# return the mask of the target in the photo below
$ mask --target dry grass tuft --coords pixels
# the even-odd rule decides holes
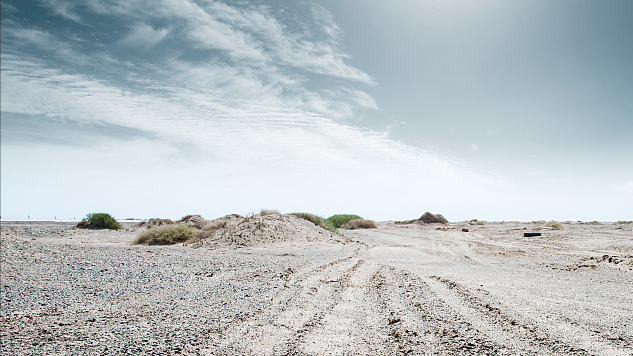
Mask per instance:
[[[293,215],[311,222],[316,225],[336,233],[337,228],[333,225],[327,220],[317,215],[309,213],[293,213],[288,215]]]
[[[212,221],[207,221],[205,225],[200,229],[194,232],[194,236],[192,241],[200,241],[209,238],[213,236],[217,230],[225,228],[229,219],[220,218]]]
[[[545,222],[544,225],[545,227],[549,227],[561,230],[562,229],[564,229],[564,226],[560,223],[556,221]]]
[[[155,226],[140,233],[134,241],[132,241],[132,244],[137,245],[170,245],[187,241],[194,237],[195,228],[179,224],[167,224],[169,225]]]
[[[166,219],[152,218],[147,221],[138,223],[136,226],[139,227],[145,227],[148,229],[153,228],[151,227],[159,226],[175,224],[171,219]]]
[[[356,219],[347,222],[340,227],[343,229],[351,230],[360,229],[374,229],[378,228],[377,224],[374,221],[362,219]]]

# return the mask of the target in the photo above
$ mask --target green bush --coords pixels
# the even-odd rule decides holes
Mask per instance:
[[[326,221],[336,228],[339,228],[344,224],[352,220],[363,219],[363,218],[357,215],[345,214],[340,214],[336,215],[333,215],[326,219]]]
[[[292,213],[288,215],[293,215],[298,217],[309,221],[316,225],[324,228],[331,231],[336,232],[337,228],[333,225],[327,220],[317,215],[309,213]]]
[[[122,228],[122,225],[113,218],[110,214],[104,213],[91,213],[86,216],[82,221],[78,223],[77,227],[81,228],[98,229],[105,229],[118,230]]]
[[[194,235],[195,228],[189,226],[177,224],[168,225],[156,226],[144,231],[139,234],[132,244],[137,245],[170,245],[186,241],[192,238]]]

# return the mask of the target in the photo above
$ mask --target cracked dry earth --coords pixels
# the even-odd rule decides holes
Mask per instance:
[[[470,232],[462,232],[460,225],[430,226],[382,224],[377,230],[343,231],[346,243],[286,243],[254,248],[226,249],[193,248],[186,246],[152,247],[127,245],[138,232],[131,229],[116,232],[75,230],[64,224],[2,223],[2,238],[0,332],[0,355],[75,355],[94,354],[275,355],[633,355],[633,232],[630,224],[574,225],[560,232],[529,224],[500,224],[469,228]],[[543,232],[540,238],[523,238],[523,228]]]

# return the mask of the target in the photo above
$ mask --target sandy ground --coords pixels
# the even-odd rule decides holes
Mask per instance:
[[[458,225],[395,225],[383,222],[378,230],[342,231],[341,242],[287,242],[257,247],[230,249],[185,246],[153,247],[127,245],[139,232],[129,228],[118,232],[77,230],[67,223],[3,223],[1,244],[0,355],[168,354],[213,355],[633,355],[633,224],[567,225],[565,230],[554,230],[534,224],[507,223],[478,226]],[[523,231],[539,231],[542,237],[523,238]]]

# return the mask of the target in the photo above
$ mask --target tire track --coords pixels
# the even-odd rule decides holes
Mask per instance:
[[[570,324],[558,325],[558,328],[573,329],[576,337],[572,344],[552,334],[552,328],[544,329],[516,319],[506,314],[498,308],[474,295],[461,285],[450,280],[435,276],[432,276],[424,280],[434,291],[439,296],[449,305],[456,310],[470,323],[497,342],[504,342],[516,349],[523,350],[531,350],[539,354],[562,355],[591,355],[596,354],[629,356],[633,353],[629,350],[616,347],[605,341],[597,340],[595,336],[590,334],[584,329]]]
[[[232,325],[221,333],[213,336],[210,341],[210,346],[205,350],[204,354],[223,355],[251,354],[266,355],[289,355],[298,353],[298,346],[302,340],[304,335],[320,325],[323,318],[339,299],[338,295],[348,283],[351,276],[365,261],[357,257],[362,249],[358,248],[351,256],[338,259],[313,269],[305,269],[297,273],[293,273],[287,280],[284,287],[273,299],[270,306],[253,317]]]

